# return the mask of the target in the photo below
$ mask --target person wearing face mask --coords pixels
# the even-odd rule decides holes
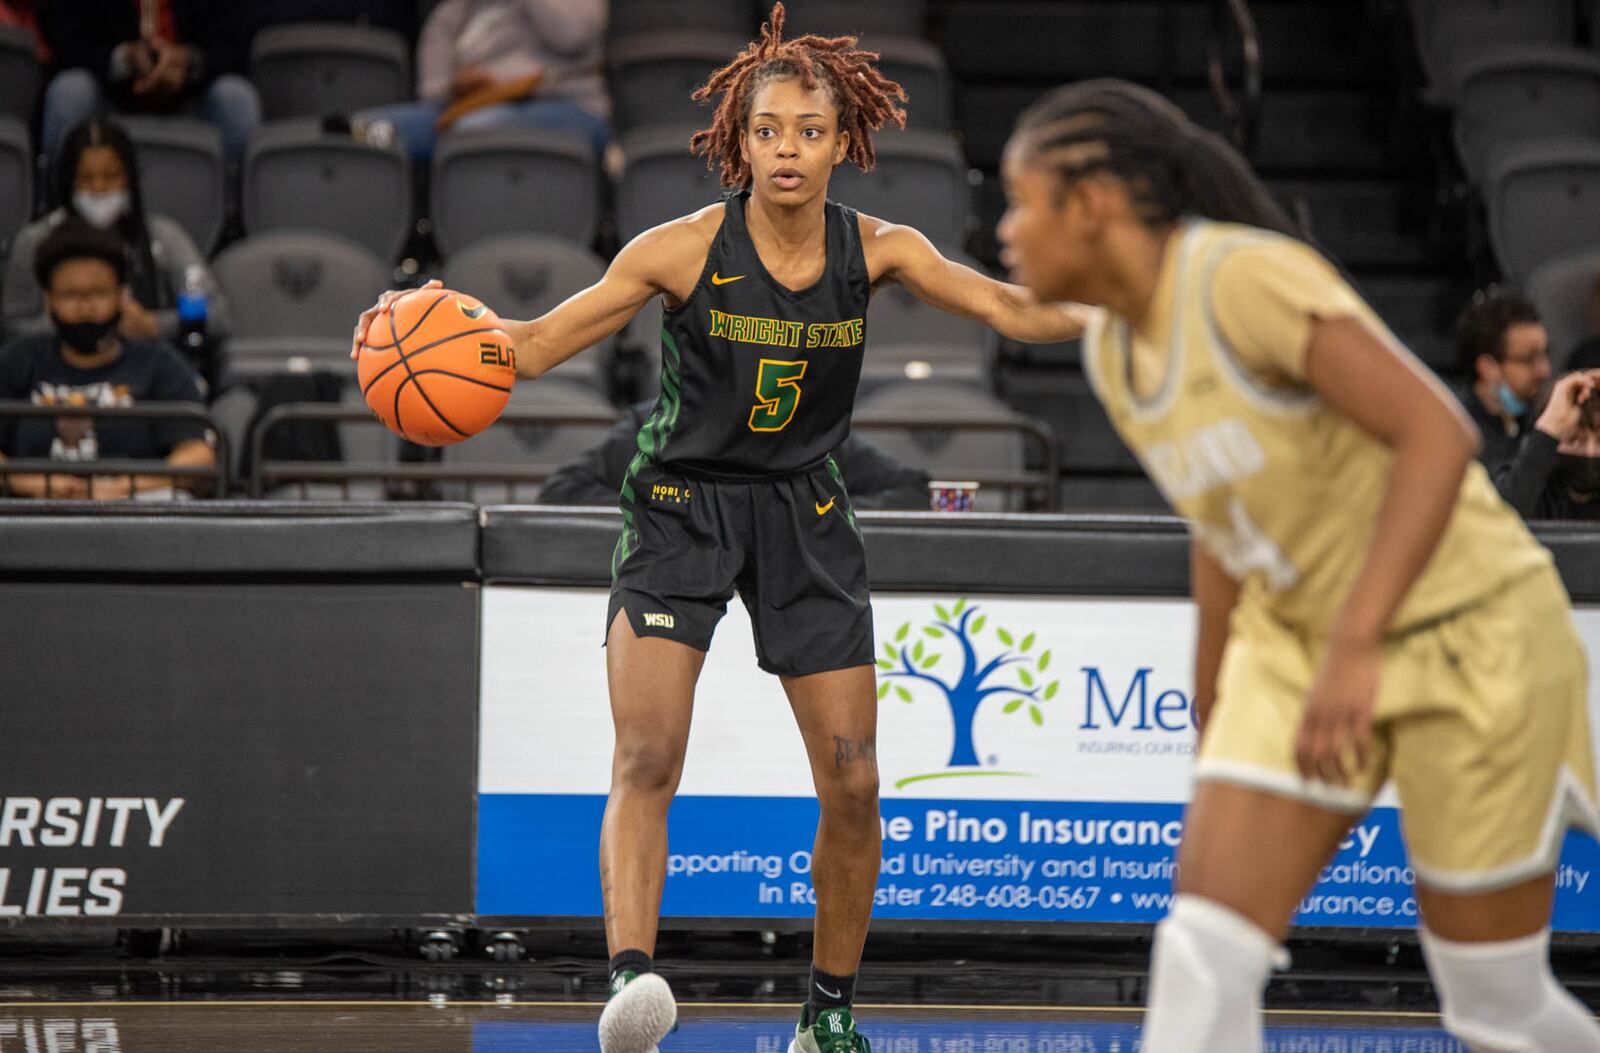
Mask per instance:
[[[122,305],[120,332],[129,338],[175,340],[181,327],[175,306],[188,268],[198,266],[208,294],[208,330],[213,338],[226,335],[228,307],[198,248],[179,222],[144,210],[134,147],[126,132],[113,121],[95,116],[70,130],[57,156],[53,177],[54,198],[61,207],[26,227],[17,237],[0,295],[7,335],[40,335],[52,329],[32,267],[35,250],[49,234],[67,220],[76,219],[118,235],[128,259],[127,294]]]
[[[43,291],[52,333],[15,340],[0,351],[0,398],[56,406],[126,406],[149,401],[203,402],[198,377],[174,350],[160,343],[127,338],[119,333],[128,273],[123,245],[115,235],[72,217],[62,222],[38,245],[34,257],[37,282]],[[62,416],[54,418],[0,418],[0,457],[78,462],[115,459],[148,460],[178,466],[211,466],[215,456],[204,427],[193,420],[136,420]],[[13,475],[3,480],[8,495],[58,498],[126,498],[173,490],[173,479],[159,474],[99,477],[54,473]]]
[[[1595,397],[1600,385],[1600,345],[1590,345],[1576,350],[1567,363],[1572,370],[1558,380],[1533,430],[1497,482],[1503,496],[1526,519],[1600,519],[1600,398]]]
[[[1478,292],[1459,317],[1456,328],[1459,360],[1469,378],[1467,387],[1457,394],[1484,439],[1479,459],[1494,475],[1515,457],[1530,424],[1531,408],[1551,376],[1547,333],[1532,302],[1522,296],[1493,288]]]

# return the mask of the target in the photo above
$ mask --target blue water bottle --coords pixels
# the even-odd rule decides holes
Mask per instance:
[[[201,377],[209,379],[208,312],[208,299],[203,266],[192,264],[185,269],[183,286],[177,297],[176,308],[179,324],[178,336],[180,349]]]
[[[183,287],[178,296],[176,306],[180,327],[180,340],[186,353],[197,359],[201,356],[206,342],[208,303],[203,268],[196,263],[185,268]]]

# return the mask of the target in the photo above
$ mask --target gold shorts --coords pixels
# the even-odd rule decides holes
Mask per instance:
[[[1347,787],[1303,779],[1295,763],[1294,741],[1324,646],[1280,622],[1258,604],[1242,604],[1235,612],[1218,682],[1217,701],[1200,746],[1195,778],[1244,785],[1354,814],[1364,812],[1391,778],[1401,800],[1403,828],[1413,868],[1424,883],[1446,892],[1485,892],[1515,884],[1554,869],[1568,827],[1597,831],[1592,745],[1587,708],[1587,660],[1570,615],[1570,601],[1554,568],[1545,568],[1518,580],[1477,605],[1386,642],[1375,714],[1373,759]]]

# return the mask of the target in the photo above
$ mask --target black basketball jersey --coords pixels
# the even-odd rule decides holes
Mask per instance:
[[[819,281],[799,292],[780,285],[765,269],[750,238],[745,215],[748,191],[725,198],[725,216],[697,285],[681,307],[663,312],[661,392],[654,410],[638,435],[642,453],[686,473],[726,479],[769,478],[801,472],[822,463],[847,437],[861,369],[870,286],[855,210],[830,201],[826,205],[826,263]]]

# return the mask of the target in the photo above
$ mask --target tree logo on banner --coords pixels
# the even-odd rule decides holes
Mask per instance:
[[[966,775],[1020,776],[1031,773],[998,771],[981,766],[972,733],[979,711],[991,703],[1001,704],[1002,712],[1014,719],[1042,728],[1061,681],[1050,677],[1052,651],[1036,648],[1036,633],[1019,636],[1005,626],[991,625],[979,607],[961,598],[951,607],[934,604],[934,618],[918,628],[908,621],[895,631],[892,642],[885,642],[877,664],[879,675],[878,700],[893,696],[903,703],[914,703],[919,693],[912,690],[920,683],[936,687],[949,707],[956,732],[946,771],[898,780],[897,788],[925,779]],[[949,654],[949,640],[959,648],[959,664],[945,661]],[[999,645],[998,651],[982,637],[987,631]]]

